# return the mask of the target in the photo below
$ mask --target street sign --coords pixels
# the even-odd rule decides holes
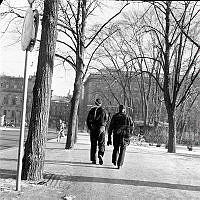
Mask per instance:
[[[34,33],[33,34],[34,29],[33,31],[34,27],[33,29],[34,25],[33,27],[34,21],[34,16],[33,12],[31,8],[28,8],[28,9],[25,16],[22,32],[21,43],[21,47],[23,51],[27,50],[27,48],[28,48]]]
[[[34,1],[35,0],[28,0],[29,4],[32,4]]]

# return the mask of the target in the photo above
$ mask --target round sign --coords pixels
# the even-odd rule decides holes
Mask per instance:
[[[29,4],[32,4],[34,1],[35,0],[28,0]]]
[[[22,32],[21,45],[23,51],[27,50],[28,47],[32,38],[33,34],[33,30],[34,16],[33,12],[31,8],[28,8],[28,9],[25,16]]]

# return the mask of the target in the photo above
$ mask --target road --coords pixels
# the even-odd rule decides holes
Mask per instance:
[[[0,150],[7,149],[12,147],[16,147],[19,146],[20,129],[18,128],[6,128],[8,129],[3,128],[1,129],[0,130]],[[52,129],[50,129],[47,136],[47,140],[49,140],[55,138],[56,138],[56,131]],[[25,133],[24,140],[26,140],[27,135],[28,131],[26,128]]]

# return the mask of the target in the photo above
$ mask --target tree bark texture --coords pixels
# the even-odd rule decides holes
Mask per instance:
[[[171,110],[169,108],[167,109],[168,115],[169,129],[168,144],[168,152],[171,153],[175,153],[176,151],[176,122],[175,113]]]
[[[78,110],[80,97],[81,93],[82,83],[82,73],[80,73],[76,72],[76,76],[75,80],[74,87],[73,95],[71,101],[71,106],[69,119],[68,132],[67,138],[66,145],[65,149],[70,149],[74,147],[74,145],[77,135],[76,137],[78,126],[77,121],[78,123]]]
[[[65,149],[69,149],[73,148],[75,142],[76,142],[78,126],[78,110],[83,82],[84,61],[84,55],[85,49],[84,45],[85,41],[85,37],[86,17],[87,19],[86,10],[86,0],[79,0],[78,3],[78,11],[79,15],[77,15],[76,32],[77,36],[76,59],[76,75],[75,79],[73,95],[71,101],[71,107],[69,119],[68,131],[66,144]]]
[[[36,77],[35,84],[33,90],[33,101],[32,108],[31,117],[27,139],[25,145],[22,170],[22,179],[27,180],[37,181],[42,179],[43,175],[45,156],[45,148],[47,137],[49,113],[51,94],[51,87],[52,81],[54,60],[56,44],[57,34],[57,30],[58,4],[58,0],[44,0],[44,10],[42,22],[42,29],[40,47],[38,61]]]
[[[175,130],[174,116],[175,106],[175,102],[173,102],[173,98],[174,97],[170,98],[170,90],[169,86],[170,82],[170,75],[169,73],[170,63],[169,59],[170,55],[170,48],[171,48],[169,40],[170,28],[170,9],[171,1],[167,1],[169,2],[166,2],[166,11],[165,18],[166,22],[165,33],[165,43],[164,62],[165,60],[164,69],[164,99],[166,108],[168,115],[169,128],[168,147],[168,152],[171,153],[175,153],[175,145],[176,141]]]

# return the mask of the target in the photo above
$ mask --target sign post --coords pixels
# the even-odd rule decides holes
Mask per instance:
[[[26,113],[27,93],[28,84],[27,65],[28,55],[28,51],[32,51],[34,47],[36,39],[39,21],[39,14],[37,10],[33,12],[32,8],[32,4],[34,0],[28,0],[30,7],[27,11],[25,17],[23,26],[21,42],[21,46],[23,51],[26,51],[25,58],[24,76],[23,89],[23,96],[22,115],[20,130],[20,134],[19,145],[18,155],[17,174],[16,186],[16,190],[19,191],[21,190],[21,180],[22,168],[22,164],[24,140],[25,121]]]
[[[20,129],[20,137],[19,144],[18,157],[17,174],[16,190],[19,191],[21,190],[21,181],[22,163],[23,147],[24,139],[25,121],[26,111],[27,93],[28,82],[27,69],[28,51],[29,50],[26,50],[25,61],[24,75],[23,90],[23,102],[22,113],[22,117]]]

